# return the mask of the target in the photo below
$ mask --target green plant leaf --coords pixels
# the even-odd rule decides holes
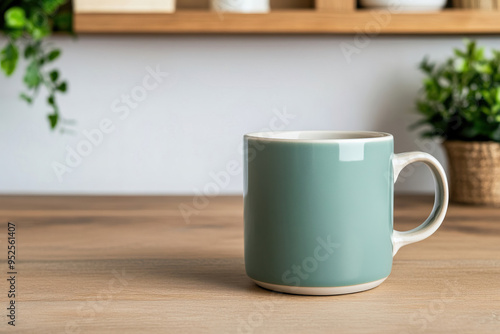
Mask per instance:
[[[460,72],[458,73],[463,73],[467,71],[468,69],[468,62],[464,59],[458,59],[455,63],[455,71]]]
[[[19,39],[19,38],[23,36],[24,30],[20,29],[15,29],[17,30],[10,30],[7,32],[6,32],[11,41],[15,41]],[[1,31],[1,27],[0,29]]]
[[[476,43],[475,41],[467,40],[465,41],[464,41],[466,46],[467,52],[467,57],[472,58],[474,57],[476,50]]]
[[[59,77],[59,72],[56,70],[54,70],[50,72],[49,75],[52,82],[56,82]]]
[[[36,48],[33,44],[29,44],[25,47],[24,54],[24,58],[27,59],[34,56],[36,53]]]
[[[67,82],[63,82],[59,85],[58,85],[56,89],[61,92],[66,92],[67,90]]]
[[[53,50],[47,55],[46,60],[50,62],[55,60],[60,56],[61,52],[60,50],[56,49],[57,50]]]
[[[482,46],[481,48],[477,48],[473,56],[474,60],[479,61],[483,60],[484,58],[484,49]]]
[[[465,138],[472,138],[476,137],[479,133],[477,128],[470,124],[468,124],[468,126],[462,129],[461,134],[462,137]]]
[[[39,41],[51,34],[51,26],[49,18],[46,13],[41,10],[35,7],[32,11],[29,18],[26,23],[26,28],[34,41]]]
[[[453,50],[455,55],[460,58],[466,58],[467,55],[465,53],[458,49],[455,49]]]
[[[435,65],[429,62],[428,58],[427,57],[422,60],[422,61],[419,65],[419,69],[428,74],[431,74],[434,69]]]
[[[59,31],[66,31],[70,32],[72,31],[73,23],[73,16],[71,12],[62,12],[64,13],[59,13],[54,16],[53,21],[54,26],[54,30]]]
[[[57,112],[53,112],[55,113],[50,114],[47,116],[50,124],[51,129],[55,129],[58,123],[59,119],[59,114]]]
[[[24,77],[24,81],[28,88],[34,88],[38,87],[41,81],[41,75],[40,77],[39,67],[38,63],[34,60],[28,66]]]
[[[4,73],[8,76],[12,75],[16,68],[19,56],[19,52],[17,48],[14,44],[10,43],[8,43],[0,53],[0,66]]]
[[[50,34],[50,30],[43,27],[35,27],[31,32],[33,39],[37,41],[42,39]]]
[[[23,29],[26,23],[26,17],[24,9],[20,7],[12,7],[7,10],[6,11],[4,15],[5,23],[8,28],[17,29]]]
[[[493,69],[491,68],[490,64],[486,63],[487,64],[477,64],[475,65],[475,69],[480,73],[489,74],[493,73]]]
[[[34,101],[33,100],[31,97],[24,93],[21,93],[20,96],[20,98],[30,104]]]
[[[47,99],[47,103],[52,106],[54,107],[55,105],[55,99],[54,95],[49,95],[49,97]]]
[[[67,2],[66,0],[43,0],[42,3],[43,9],[49,14],[53,14],[59,7]]]
[[[491,135],[491,139],[498,142],[499,140],[500,142],[500,126],[498,126],[495,131],[493,131]]]

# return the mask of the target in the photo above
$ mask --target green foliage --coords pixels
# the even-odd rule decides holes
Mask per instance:
[[[426,76],[423,82],[423,92],[417,103],[417,110],[424,117],[412,126],[414,128],[425,127],[422,137],[439,137],[450,140],[477,141],[495,141],[500,142],[500,52],[493,51],[490,57],[486,56],[483,48],[477,48],[475,41],[465,41],[465,50],[454,49],[454,55],[441,64],[432,63],[426,58],[420,63],[420,69]]]
[[[23,55],[27,65],[23,79],[28,91],[20,94],[21,99],[31,104],[43,86],[48,95],[47,102],[51,110],[48,119],[51,129],[55,129],[60,122],[59,108],[56,102],[56,94],[67,92],[67,85],[66,81],[61,80],[59,71],[55,69],[49,69],[50,64],[60,56],[61,51],[44,40],[55,30],[71,32],[72,22],[71,12],[59,10],[68,0],[0,0],[0,30],[7,36],[7,43],[0,52],[0,67],[6,76],[11,76],[15,71],[19,62],[19,54]]]
[[[18,60],[19,56],[17,47],[13,44],[12,43],[8,43],[0,53],[0,64],[1,68],[5,73],[9,77],[14,71],[17,65]]]
[[[26,20],[25,11],[21,8],[17,7],[13,7],[6,11],[4,16],[5,18],[5,22],[8,27],[15,29],[23,29],[26,24]]]

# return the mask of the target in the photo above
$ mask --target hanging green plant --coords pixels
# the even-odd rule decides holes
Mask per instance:
[[[55,31],[66,31],[71,32],[72,26],[72,21],[71,11],[59,10],[68,0],[5,0],[0,3],[0,28],[7,38],[7,42],[0,52],[0,67],[6,76],[11,76],[18,66],[21,56],[25,59],[27,65],[23,79],[27,90],[19,95],[21,99],[31,104],[38,95],[43,86],[47,92],[47,103],[50,109],[48,119],[51,129],[56,129],[62,120],[56,96],[67,91],[68,85],[66,81],[62,79],[59,70],[51,67],[52,63],[61,56],[61,50],[53,46],[45,40]]]

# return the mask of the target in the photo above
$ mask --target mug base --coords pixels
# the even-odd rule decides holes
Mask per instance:
[[[267,283],[259,281],[252,279],[257,285],[266,289],[284,293],[304,295],[316,295],[320,296],[331,295],[337,295],[354,293],[369,290],[374,288],[378,286],[388,278],[386,277],[372,282],[360,284],[347,286],[331,287],[306,287],[292,286],[282,285]]]

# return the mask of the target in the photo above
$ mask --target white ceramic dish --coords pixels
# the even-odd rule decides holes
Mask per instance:
[[[73,6],[76,13],[171,13],[175,12],[176,6],[176,0],[73,0]]]
[[[211,7],[213,11],[220,12],[247,13],[268,13],[270,10],[270,0],[211,0]]]
[[[415,11],[438,11],[444,8],[446,4],[446,0],[400,0],[396,1],[392,0],[360,0],[361,7],[375,9],[375,8],[382,9],[391,9],[396,12]]]

